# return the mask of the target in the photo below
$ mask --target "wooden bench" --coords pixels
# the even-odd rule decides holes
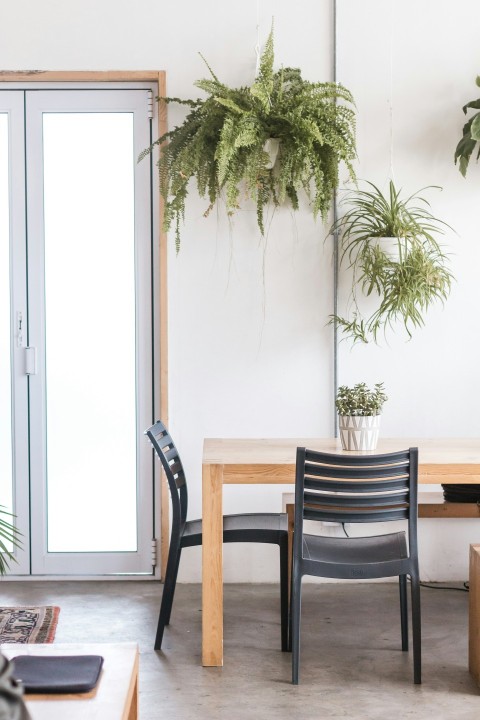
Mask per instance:
[[[80,694],[58,695],[24,695],[32,720],[116,720],[138,720],[138,646],[134,643],[98,644],[55,644],[5,644],[1,646],[2,653],[9,658],[19,655],[72,655],[91,654],[100,655],[105,659],[98,684],[92,692]]]
[[[462,503],[445,501],[442,492],[419,492],[418,514],[419,518],[480,518],[480,507],[479,503],[469,502]]]
[[[480,518],[480,504],[476,503],[462,503],[445,501],[442,492],[420,492],[418,498],[418,518]],[[289,520],[289,528],[293,528],[294,498],[294,493],[282,493],[283,512],[287,512]]]
[[[472,545],[470,547],[469,579],[469,672],[479,685],[480,683],[480,544]]]

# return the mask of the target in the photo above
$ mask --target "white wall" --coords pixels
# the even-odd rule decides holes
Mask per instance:
[[[432,212],[455,228],[443,239],[451,256],[451,268],[456,280],[447,304],[429,310],[426,326],[408,342],[405,332],[390,333],[381,346],[340,344],[339,373],[340,383],[384,381],[389,397],[382,420],[384,436],[480,436],[480,417],[475,407],[480,394],[480,323],[478,319],[480,247],[476,212],[480,188],[480,167],[472,160],[465,180],[452,160],[465,121],[461,106],[480,95],[475,79],[480,72],[480,55],[474,33],[480,22],[480,4],[469,0],[452,3],[447,0],[364,0],[360,3],[338,0],[338,32],[337,55],[338,78],[352,91],[358,107],[358,178],[371,180],[385,190],[392,172],[396,185],[411,193],[429,185],[441,185],[442,191],[432,189],[424,193],[432,205]],[[421,574],[428,579],[465,579],[468,575],[468,543],[478,541],[480,529],[477,520],[424,521],[420,522]]]
[[[480,16],[477,0],[459,0],[454,6],[447,0],[361,0],[338,0],[338,79],[353,91],[358,107],[359,175],[385,185],[390,171],[390,105],[393,86],[395,180],[410,191],[432,183],[444,186],[443,194],[431,196],[434,211],[455,227],[460,237],[451,237],[453,269],[458,281],[444,311],[431,311],[426,328],[409,343],[394,337],[388,347],[340,348],[340,382],[384,380],[390,397],[384,416],[384,435],[480,435],[480,421],[474,404],[478,396],[478,323],[476,317],[480,291],[476,276],[480,250],[476,243],[474,201],[478,195],[480,168],[472,167],[466,182],[453,165],[452,156],[462,125],[461,104],[477,96],[474,79],[480,68],[476,30]],[[326,323],[333,308],[331,244],[321,224],[314,225],[307,207],[293,217],[287,208],[276,212],[266,243],[259,237],[253,207],[239,213],[230,227],[222,212],[202,218],[206,203],[197,199],[192,187],[179,257],[170,238],[169,279],[170,424],[188,470],[191,518],[201,514],[201,449],[204,436],[321,436],[333,433],[332,334]],[[1,65],[3,69],[95,70],[166,69],[168,95],[197,97],[193,81],[207,75],[199,50],[227,85],[250,84],[254,77],[258,23],[262,42],[275,15],[276,64],[301,67],[305,77],[312,80],[332,79],[332,0],[308,0],[295,4],[282,0],[252,0],[244,4],[210,1],[181,3],[115,0],[54,0],[11,2],[2,6],[0,28]],[[479,539],[475,521],[423,522],[421,532],[423,575],[429,579],[466,578],[468,542]],[[273,580],[278,577],[276,548],[227,547],[225,553],[226,580]],[[225,511],[280,510],[281,488],[227,488]],[[190,550],[183,559],[180,580],[200,580],[200,551]],[[182,120],[182,110],[170,108],[170,126]],[[391,46],[393,79],[390,83]]]

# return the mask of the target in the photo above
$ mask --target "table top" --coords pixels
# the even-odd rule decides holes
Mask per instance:
[[[226,439],[205,438],[202,464],[230,465],[245,464],[267,464],[290,465],[295,463],[296,448],[301,447],[335,453],[351,454],[350,451],[343,451],[339,439],[330,438]],[[377,449],[370,454],[393,452],[412,447],[419,447],[419,464],[436,465],[480,465],[480,438],[380,438]]]
[[[91,654],[100,655],[105,659],[98,684],[92,692],[83,694],[55,695],[24,695],[32,720],[84,720],[88,718],[92,720],[120,720],[128,717],[128,705],[134,689],[138,672],[138,647],[136,643],[95,644],[91,643],[53,644],[6,644],[0,645],[1,652],[9,659],[18,655],[72,655]]]
[[[356,453],[342,450],[339,439],[325,438],[249,439],[218,439],[208,438],[204,440],[203,465],[205,471],[215,466],[221,469],[221,482],[227,484],[294,484],[296,447],[305,447],[309,449],[348,455]],[[375,451],[364,451],[360,454],[385,453],[399,451],[412,447],[419,447],[419,482],[423,484],[480,483],[480,438],[381,438]]]

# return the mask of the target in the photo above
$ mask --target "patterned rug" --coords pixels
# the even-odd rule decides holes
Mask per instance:
[[[55,635],[60,608],[55,606],[23,607],[0,607],[0,643],[52,643]]]

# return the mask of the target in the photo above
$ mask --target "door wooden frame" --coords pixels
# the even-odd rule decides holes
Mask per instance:
[[[16,71],[2,70],[0,74],[0,90],[4,83],[30,83],[34,82],[53,83],[84,83],[145,82],[157,84],[159,97],[166,96],[166,71],[52,71],[40,70]],[[164,207],[160,197],[159,214],[159,230],[157,239],[159,254],[159,344],[159,376],[160,398],[160,418],[168,425],[168,303],[167,280],[167,240],[166,233],[162,231]],[[167,486],[162,472],[160,523],[161,557],[160,563],[161,579],[165,576],[169,545],[169,495]],[[158,117],[158,137],[167,131],[167,109],[165,103],[160,103]]]

